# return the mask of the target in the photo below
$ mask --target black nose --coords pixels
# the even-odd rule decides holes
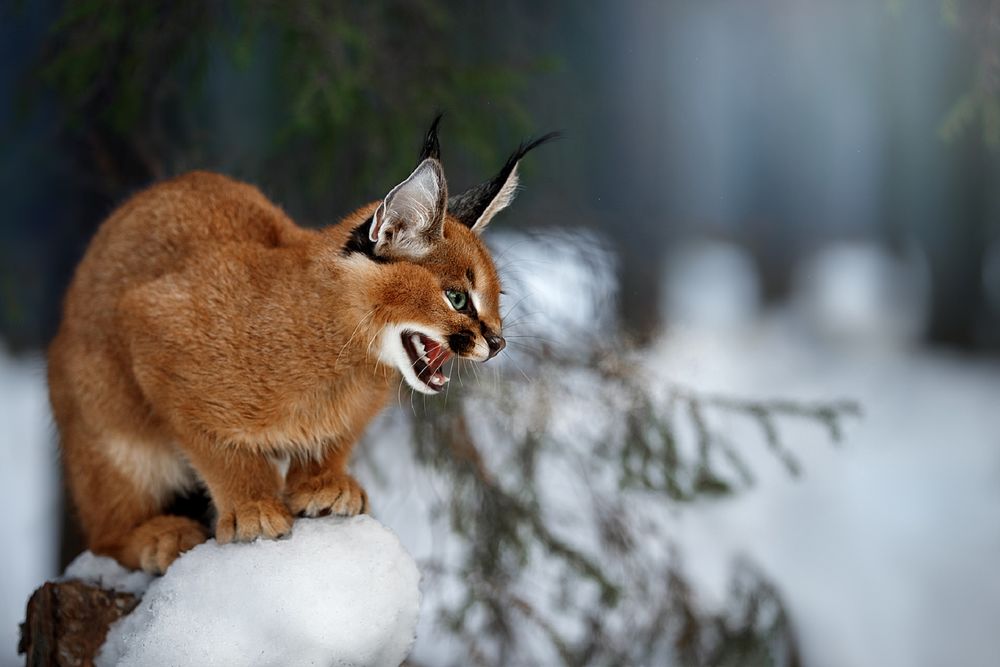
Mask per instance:
[[[487,343],[489,348],[489,358],[493,358],[501,351],[505,348],[506,342],[502,336],[490,335],[485,337]]]

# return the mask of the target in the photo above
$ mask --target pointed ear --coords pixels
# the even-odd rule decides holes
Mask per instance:
[[[431,125],[424,139],[418,159],[418,163],[428,158],[432,158],[441,161],[441,155],[440,144],[438,136],[438,128],[444,112],[439,112],[433,120]]]
[[[418,259],[426,254],[443,236],[443,227],[447,197],[447,187],[440,163],[435,159],[430,158],[422,161],[408,178],[392,189],[376,209],[369,230],[369,239],[375,243],[375,254],[386,258]]]
[[[497,175],[487,181],[451,198],[448,202],[448,209],[457,219],[477,233],[481,233],[495,215],[505,208],[512,202],[518,188],[518,164],[525,154],[540,145],[560,136],[558,132],[553,132],[526,143],[522,143],[510,157]]]

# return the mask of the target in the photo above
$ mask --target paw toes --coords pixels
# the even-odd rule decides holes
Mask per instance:
[[[157,562],[155,548],[151,547],[148,547],[141,552],[140,559],[140,564],[143,571],[152,574],[162,574],[163,570],[159,566]]]
[[[178,541],[178,549],[179,553],[183,553],[206,541],[208,534],[200,525],[197,530],[187,531],[180,534]]]
[[[224,544],[234,540],[248,542],[260,537],[275,539],[288,535],[292,528],[292,516],[284,505],[276,500],[247,502],[228,511],[221,512],[217,523],[216,534],[217,541]]]
[[[227,544],[233,541],[236,536],[236,519],[235,514],[231,513],[220,513],[216,523],[215,535],[216,541],[220,544]]]
[[[270,513],[265,513],[261,512],[259,520],[262,534],[267,537],[274,538],[278,538],[283,537],[290,533],[292,524],[290,516],[285,513],[274,512]]]
[[[368,501],[366,492],[352,477],[344,475],[316,478],[289,493],[287,501],[289,509],[299,516],[318,517],[334,514],[344,516],[352,516],[367,511]]]
[[[180,553],[178,535],[175,533],[168,533],[161,536],[155,548],[154,560],[157,566],[161,572],[165,572],[168,567],[177,557]]]
[[[139,565],[143,570],[152,574],[163,574],[179,555],[203,542],[208,538],[205,530],[199,525],[190,520],[173,517],[165,517],[163,521],[146,526],[142,545],[139,551]]]

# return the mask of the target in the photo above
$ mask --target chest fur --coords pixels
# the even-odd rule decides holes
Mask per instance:
[[[239,444],[273,453],[318,459],[331,449],[350,447],[360,436],[366,426],[378,413],[387,401],[391,379],[380,372],[371,376],[356,373],[335,383],[320,384],[308,392],[289,398],[275,406],[270,419],[252,426],[245,424],[230,435],[230,440]]]

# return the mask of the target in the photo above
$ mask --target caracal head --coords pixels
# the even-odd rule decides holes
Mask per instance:
[[[518,163],[528,151],[557,136],[553,133],[519,146],[493,178],[450,198],[440,159],[437,116],[426,136],[417,167],[406,179],[391,189],[367,220],[354,230],[345,249],[346,254],[360,253],[379,265],[379,306],[385,314],[377,337],[379,361],[398,369],[408,384],[419,393],[434,394],[442,391],[449,379],[441,367],[454,356],[484,362],[496,356],[505,346],[500,308],[501,285],[495,265],[480,235],[498,213],[510,204],[518,188]]]

